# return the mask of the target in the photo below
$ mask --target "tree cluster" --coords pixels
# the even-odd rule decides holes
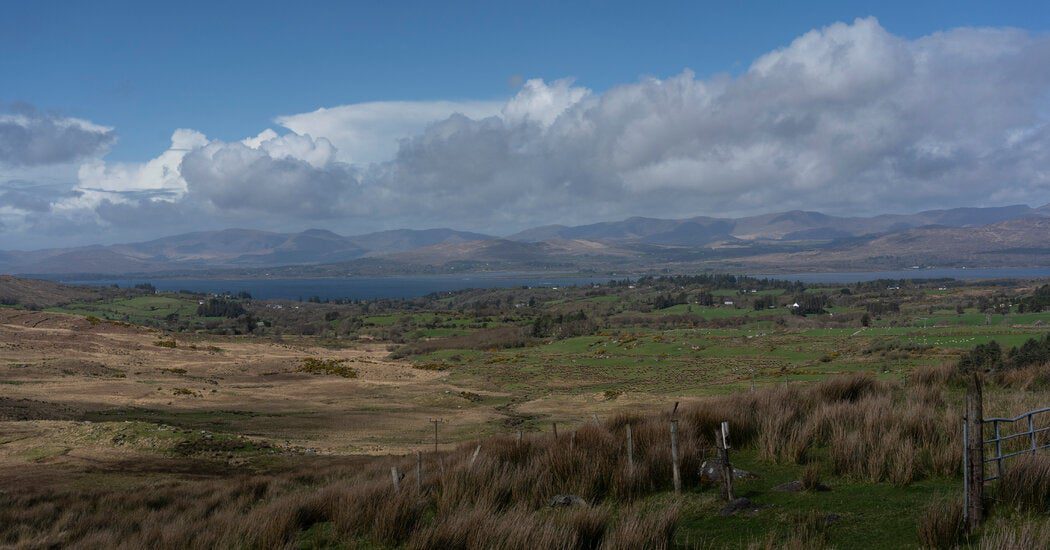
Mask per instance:
[[[1050,333],[1041,339],[1031,338],[1019,347],[1015,346],[1004,354],[1001,346],[995,340],[985,344],[979,344],[960,358],[957,366],[962,373],[983,372],[1022,368],[1035,365],[1050,363]]]
[[[1018,313],[1033,312],[1041,312],[1050,309],[1050,284],[1039,287],[1031,296],[1025,297],[1020,300],[1018,304]]]
[[[217,317],[236,318],[247,313],[244,307],[239,302],[223,299],[225,298],[211,298],[198,306],[197,311],[197,315],[203,317]]]

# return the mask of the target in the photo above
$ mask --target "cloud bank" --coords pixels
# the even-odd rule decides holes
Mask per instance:
[[[372,103],[337,107],[275,119],[286,134],[268,130],[239,142],[215,142],[192,130],[176,131],[171,148],[145,164],[112,164],[101,158],[109,130],[89,125],[102,140],[87,148],[55,147],[64,153],[27,153],[22,142],[0,146],[0,160],[23,165],[50,158],[97,155],[82,165],[68,197],[50,200],[47,214],[96,224],[102,230],[125,234],[149,220],[179,220],[162,232],[181,230],[184,226],[296,228],[322,226],[346,232],[396,227],[448,226],[501,233],[544,223],[581,223],[636,215],[669,216],[744,214],[799,208],[845,214],[1050,201],[1050,38],[1014,29],[960,28],[913,39],[895,36],[870,18],[814,30],[756,59],[744,73],[700,78],[687,70],[670,78],[641,80],[596,93],[569,80],[530,80],[507,102]],[[0,219],[8,233],[32,230],[29,214],[42,218],[42,202],[21,194],[0,200]]]
[[[116,139],[113,129],[93,124],[87,121],[40,112],[28,105],[16,105],[6,114],[0,113],[0,165],[16,166],[36,166],[62,164],[103,153]]]

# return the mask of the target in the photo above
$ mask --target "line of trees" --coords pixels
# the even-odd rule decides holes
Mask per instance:
[[[960,371],[965,373],[974,372],[983,372],[1016,369],[1050,362],[1050,333],[1041,339],[1030,338],[1020,346],[1015,346],[1005,353],[997,341],[992,341],[985,344],[979,344],[972,349],[959,359],[957,366]]]
[[[1032,296],[1026,297],[1021,299],[1018,304],[1018,313],[1033,312],[1041,312],[1050,309],[1050,284],[1039,287]]]

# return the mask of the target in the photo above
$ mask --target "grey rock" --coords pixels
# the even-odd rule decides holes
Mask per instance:
[[[732,500],[721,510],[720,514],[723,516],[730,516],[742,511],[748,511],[755,512],[759,509],[747,497],[741,497]]]
[[[549,504],[552,507],[587,507],[588,503],[583,499],[575,495],[557,495],[552,498]]]
[[[713,482],[721,481],[721,469],[717,463],[705,461],[700,467],[700,475],[702,480]],[[734,479],[752,479],[758,476],[745,470],[733,467],[733,475]]]
[[[788,482],[774,487],[772,490],[782,492],[801,492],[806,490],[802,481],[800,480]],[[816,486],[813,490],[818,492],[831,491],[830,487],[818,482]]]

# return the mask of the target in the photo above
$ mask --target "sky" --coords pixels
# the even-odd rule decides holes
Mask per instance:
[[[939,208],[1050,203],[1050,9],[1040,2],[651,2],[303,2],[38,2],[5,4],[0,22],[0,249],[25,249],[145,240],[186,231],[244,227],[280,231],[324,228],[347,234],[402,227],[447,227],[501,234],[548,223],[576,224],[643,216],[745,215],[792,209],[851,215]]]

